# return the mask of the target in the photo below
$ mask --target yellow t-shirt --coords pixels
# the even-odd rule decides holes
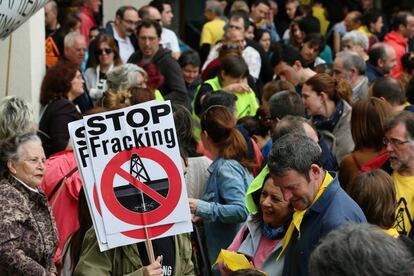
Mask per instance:
[[[319,20],[321,29],[320,28],[320,33],[323,35],[325,35],[327,31],[329,25],[329,21],[326,18],[324,12],[325,14],[325,12],[324,8],[316,6],[315,6],[313,7],[312,8],[313,16],[317,18]]]
[[[410,231],[412,227],[414,215],[414,176],[402,176],[395,170],[392,175],[393,180],[395,185],[398,204],[396,215],[396,222],[394,228],[402,235],[407,235]]]
[[[218,41],[222,39],[224,33],[224,29],[225,21],[219,18],[218,18],[204,24],[201,35],[200,44],[201,45],[206,44],[210,44],[212,48]]]

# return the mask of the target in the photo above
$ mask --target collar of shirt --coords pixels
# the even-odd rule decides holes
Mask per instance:
[[[14,176],[12,177],[14,178],[19,182],[25,187],[31,191],[41,194],[40,193],[38,189],[35,189],[27,185],[21,180]]]

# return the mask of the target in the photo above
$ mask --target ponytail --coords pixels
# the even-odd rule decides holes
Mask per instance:
[[[250,171],[252,170],[255,164],[251,161],[248,158],[247,144],[243,136],[236,128],[234,116],[225,106],[214,105],[209,107],[206,111],[201,114],[200,121],[201,129],[206,132],[217,148],[219,153],[219,156],[225,159],[232,159],[236,160]]]
[[[335,89],[338,101],[340,99],[341,99],[345,101],[349,104],[351,104],[352,98],[352,92],[353,94],[352,88],[348,81],[343,80],[345,79],[341,79],[339,80],[335,80]]]
[[[328,74],[324,73],[319,73],[308,79],[305,84],[311,87],[313,91],[315,91],[318,95],[323,92],[327,94],[330,100],[336,102],[342,99],[351,104],[352,92],[352,88],[350,84],[346,81],[342,79],[338,81]]]
[[[219,153],[222,158],[227,159],[232,159],[236,160],[252,173],[256,166],[255,162],[249,159],[248,158],[247,142],[239,130],[234,127],[229,132],[229,136],[223,141],[219,147]]]
[[[114,90],[109,90],[104,93],[102,99],[98,100],[98,104],[103,107],[109,110],[112,110],[127,107],[131,105],[131,94],[129,91],[125,90],[113,91]]]

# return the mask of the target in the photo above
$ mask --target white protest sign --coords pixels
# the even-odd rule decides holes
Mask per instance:
[[[47,0],[0,0],[0,39],[4,39],[12,33],[47,3]]]
[[[85,130],[83,120],[79,120],[69,124],[68,128],[70,134],[73,147],[82,179],[86,197],[96,233],[99,247],[101,252],[112,248],[144,241],[146,240],[141,237],[144,235],[143,228],[122,233],[118,233],[107,235],[104,228],[102,217],[100,213],[100,208],[95,185],[95,180],[90,159],[87,153],[85,135]],[[192,225],[191,221],[186,221],[184,222],[176,223],[163,226],[149,227],[148,230],[149,235],[160,238],[179,233],[192,232]]]
[[[89,158],[87,157],[84,158],[84,163],[80,162],[80,159],[83,154],[83,152],[87,152],[85,136],[85,131],[84,127],[83,120],[77,120],[79,121],[72,122],[68,125],[68,129],[70,134],[70,137],[76,158],[77,164],[79,169],[83,184],[83,186],[88,205],[96,234],[99,246],[101,251],[109,249],[107,243],[105,230],[104,229],[102,217],[99,213],[99,202],[95,201],[96,196],[94,196],[95,188],[95,181],[91,163]]]
[[[174,125],[171,106],[169,102],[158,103],[154,101],[104,113],[84,117],[84,122],[89,158],[91,159],[106,233],[110,234],[133,230],[146,226],[157,226],[191,220],[186,190],[183,177],[181,160]]]

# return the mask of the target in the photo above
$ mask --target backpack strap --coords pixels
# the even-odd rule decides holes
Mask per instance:
[[[77,166],[74,168],[68,173],[63,177],[62,177],[58,183],[53,189],[48,198],[51,199],[52,199],[56,192],[62,187],[65,180],[78,170],[78,168]]]

